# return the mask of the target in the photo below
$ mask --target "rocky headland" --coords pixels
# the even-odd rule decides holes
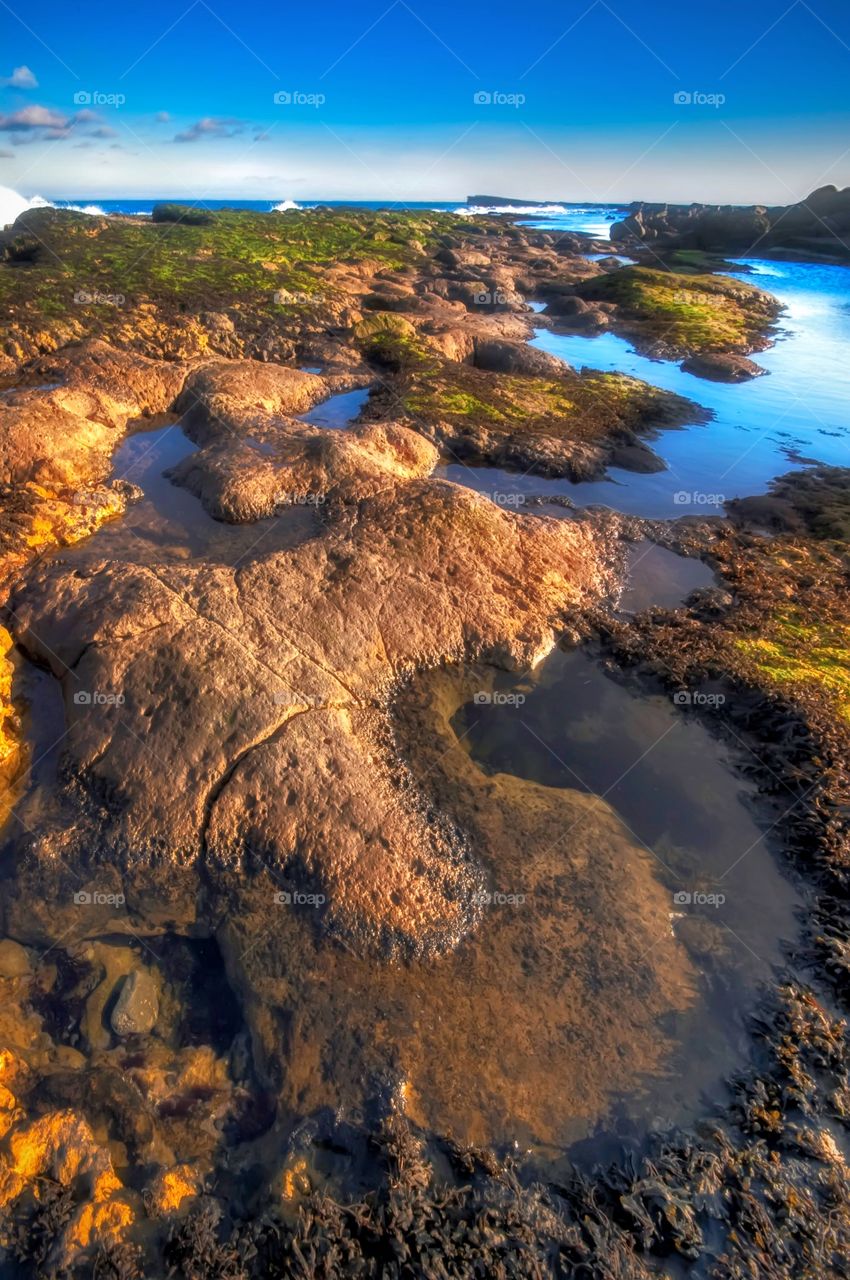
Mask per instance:
[[[838,189],[832,185],[819,188],[803,200],[787,206],[716,206],[700,204],[683,205],[636,202],[629,206],[628,217],[612,225],[610,238],[619,245],[647,245],[657,252],[677,248],[723,254],[733,253],[796,258],[805,257],[846,262],[850,256],[850,188]]]

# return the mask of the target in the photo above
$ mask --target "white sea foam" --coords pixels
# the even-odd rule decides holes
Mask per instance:
[[[21,214],[32,208],[49,206],[50,202],[39,196],[35,196],[31,199],[25,198],[10,188],[0,186],[0,228],[10,225]]]
[[[461,206],[455,210],[456,214],[472,216],[477,215],[496,214],[500,213],[522,215],[543,215],[550,216],[568,213],[567,208],[560,204],[552,204],[548,205],[510,205],[488,206]]]
[[[63,203],[57,207],[94,216],[108,216],[106,212],[100,206],[92,204],[83,206]]]
[[[300,207],[297,203],[291,200],[285,200],[272,206],[272,211],[281,212],[300,209]]]
[[[45,207],[60,207],[94,216],[106,216],[104,210],[99,206],[92,204],[83,206],[71,204],[56,205],[52,202],[38,195],[28,199],[10,188],[0,186],[0,228],[6,227],[15,221],[18,216],[30,209]]]

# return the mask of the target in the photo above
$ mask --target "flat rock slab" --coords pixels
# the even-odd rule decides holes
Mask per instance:
[[[113,1031],[120,1037],[149,1034],[156,1023],[159,1010],[159,997],[157,983],[146,969],[136,969],[130,973],[124,981],[110,1020]]]

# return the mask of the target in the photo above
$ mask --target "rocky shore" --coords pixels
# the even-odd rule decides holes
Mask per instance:
[[[34,210],[0,237],[3,385],[0,395],[0,591],[0,772],[6,784],[0,974],[0,1244],[9,1276],[547,1276],[650,1277],[674,1263],[714,1277],[839,1275],[850,1244],[849,1184],[840,1134],[850,1115],[845,1026],[847,922],[847,471],[830,469],[783,477],[768,497],[731,505],[728,520],[649,522],[597,509],[562,518],[514,511],[433,474],[441,460],[466,461],[579,480],[662,465],[646,443],[662,428],[707,421],[700,406],[633,379],[572,368],[530,347],[529,297],[547,304],[534,323],[614,330],[709,377],[751,377],[746,355],[770,344],[779,309],[763,291],[686,265],[668,272],[587,259],[581,239],[436,213],[218,213],[189,221],[169,209],[147,221]],[[711,726],[732,741],[781,831],[788,862],[818,900],[795,954],[752,1012],[751,1058],[695,1131],[650,1134],[603,1169],[563,1161],[564,1148],[605,1121],[612,1098],[665,1071],[671,1018],[699,1004],[695,957],[670,927],[670,898],[645,847],[603,797],[479,769],[456,725],[459,706],[491,695],[500,671],[524,680],[557,645],[583,645],[630,687],[675,691],[722,679],[737,691]],[[206,552],[155,544],[122,559],[100,536],[146,495],[112,466],[119,443],[156,430],[183,432],[190,447],[167,473],[172,490],[202,524]],[[712,565],[720,583],[671,610],[617,613],[629,546],[645,537]],[[310,421],[319,405],[358,390],[364,401],[344,431]],[[41,751],[49,705],[24,696],[23,670],[43,676],[62,726]],[[488,910],[521,894],[526,911]]]
[[[619,245],[639,244],[651,246],[655,250],[678,248],[725,254],[733,253],[796,258],[807,257],[844,263],[850,258],[850,188],[839,190],[833,186],[824,186],[812,192],[805,200],[786,206],[729,206],[657,204],[638,202],[631,205],[626,218],[612,225],[610,238]]]

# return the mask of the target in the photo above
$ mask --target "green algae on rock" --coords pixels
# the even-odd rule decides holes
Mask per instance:
[[[691,401],[627,376],[586,369],[579,374],[562,364],[560,374],[547,373],[536,376],[494,372],[456,361],[443,360],[419,346],[396,380],[389,378],[374,396],[374,412],[396,415],[443,446],[457,459],[477,461],[576,480],[600,478],[611,462],[647,472],[663,466],[642,439],[658,430],[707,420],[707,413]]]
[[[681,358],[697,353],[759,351],[770,345],[772,328],[781,309],[775,298],[751,285],[725,276],[685,274],[639,266],[631,266],[604,274],[576,286],[574,293],[585,302],[613,304],[608,316],[611,327],[634,343],[638,350],[667,358]]]
[[[223,209],[201,226],[184,219],[162,222],[120,217],[99,218],[70,211],[41,208],[24,213],[0,238],[0,302],[7,319],[1,359],[9,369],[40,352],[51,351],[86,336],[100,336],[155,356],[199,354],[210,349],[228,355],[270,350],[299,315],[309,320],[311,308],[319,304],[324,312],[346,303],[346,273],[401,268],[421,259],[426,245],[435,246],[437,236],[457,226],[460,220],[448,214],[326,210],[265,214]]]

